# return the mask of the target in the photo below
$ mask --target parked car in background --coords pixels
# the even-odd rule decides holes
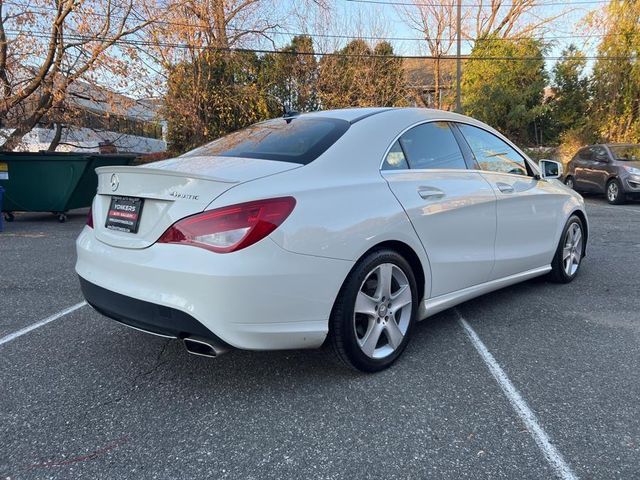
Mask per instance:
[[[582,197],[559,182],[562,164],[542,159],[538,167],[512,143],[489,126],[471,118],[438,110],[375,108],[316,112],[265,121],[224,137],[177,158],[137,167],[106,167],[98,169],[99,186],[87,224],[77,240],[77,269],[85,298],[96,310],[122,323],[147,332],[182,339],[189,352],[212,357],[231,347],[252,350],[269,350],[319,347],[327,340],[347,365],[368,372],[384,369],[402,354],[416,321],[490,291],[548,273],[553,281],[568,283],[576,277],[586,248],[588,225]]]
[[[588,146],[581,148],[568,164],[565,180],[566,185],[578,191],[588,193],[604,193],[609,203],[614,204],[622,204],[630,197],[640,197],[640,144],[602,144]]]

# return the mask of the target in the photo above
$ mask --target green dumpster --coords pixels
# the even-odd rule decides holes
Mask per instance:
[[[18,211],[37,212],[53,212],[62,223],[66,220],[66,211],[89,206],[96,193],[98,180],[94,168],[111,165],[130,165],[137,156],[130,154],[100,154],[48,152],[6,152],[0,154],[0,185],[5,189],[2,207],[7,221],[13,221],[13,213]]]

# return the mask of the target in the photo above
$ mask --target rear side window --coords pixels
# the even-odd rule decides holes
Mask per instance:
[[[605,148],[601,146],[594,146],[590,148],[592,160],[597,161],[603,162],[608,160],[608,154]]]
[[[416,126],[403,134],[392,148],[382,168],[389,169],[387,165],[391,164],[390,155],[402,155],[402,159],[408,164],[411,169],[467,169],[462,153],[450,127],[446,122],[432,122]]]
[[[493,172],[514,174],[527,176],[528,172],[525,159],[519,153],[498,137],[486,131],[479,128],[464,124],[459,124],[459,127],[471,149],[481,170]]]
[[[409,167],[405,156],[399,141],[396,141],[391,148],[385,159],[382,169],[387,170],[408,169]]]
[[[581,160],[585,160],[587,161],[592,160],[593,156],[591,149],[589,147],[585,148],[584,148],[578,152],[578,156]]]
[[[246,157],[302,164],[308,164],[317,158],[339,139],[349,129],[350,123],[344,120],[328,118],[312,118],[296,117],[291,119],[276,119],[258,123],[218,139],[183,155],[183,157],[204,156]]]

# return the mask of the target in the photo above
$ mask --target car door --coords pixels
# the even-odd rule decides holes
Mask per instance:
[[[449,293],[487,281],[492,270],[496,229],[496,196],[491,187],[478,171],[469,171],[455,133],[447,122],[427,122],[414,127],[405,132],[393,143],[382,165],[381,172],[392,191],[406,211],[428,255],[432,276],[431,297]]]
[[[459,124],[459,129],[468,143],[478,164],[482,175],[492,186],[497,197],[497,227],[495,247],[495,263],[490,279],[498,279],[548,265],[551,260],[550,255],[555,249],[558,216],[562,211],[563,198],[549,182],[537,179],[524,157],[515,149],[493,133],[475,126]]]
[[[593,187],[587,182],[588,174],[587,169],[589,168],[592,154],[589,147],[584,147],[578,152],[574,161],[574,184],[576,190],[585,191],[591,191]]]
[[[605,193],[606,184],[609,178],[612,164],[609,153],[605,147],[601,145],[597,145],[589,147],[591,154],[591,160],[589,168],[586,169],[585,176],[585,181],[589,186],[591,191],[601,193]]]

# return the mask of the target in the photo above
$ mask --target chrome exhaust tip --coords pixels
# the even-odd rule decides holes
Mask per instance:
[[[214,358],[228,351],[227,347],[211,340],[188,337],[183,339],[184,344],[187,351],[190,354]]]

